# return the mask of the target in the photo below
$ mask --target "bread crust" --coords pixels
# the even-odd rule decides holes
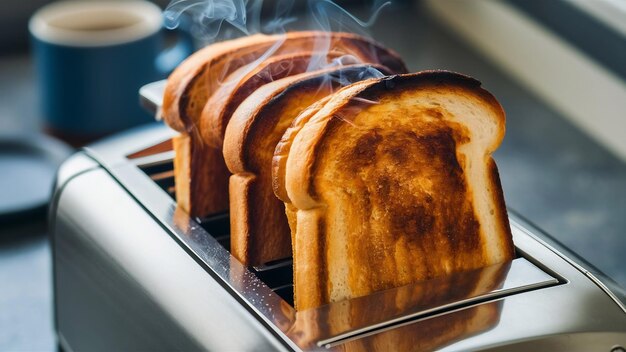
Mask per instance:
[[[450,72],[429,71],[363,82],[337,92],[293,137],[285,168],[285,191],[297,212],[295,248],[311,248],[314,241],[323,252],[308,256],[328,259],[293,268],[295,284],[298,293],[311,275],[323,276],[321,288],[326,293],[298,294],[296,300],[297,309],[306,309],[331,301],[368,294],[374,291],[461,270],[468,270],[512,259],[514,252],[500,184],[491,154],[499,145],[504,135],[505,115],[499,103],[472,78]],[[464,121],[472,121],[471,129]],[[460,111],[468,116],[457,116]]]
[[[494,216],[496,219],[496,223],[500,226],[498,230],[504,233],[510,233],[510,225],[502,188],[498,170],[495,160],[493,158],[489,158],[488,171],[489,169],[490,184],[499,185],[500,187],[494,190],[494,201],[496,205],[494,208]],[[501,238],[503,242],[504,247],[513,249],[514,245],[512,235]],[[494,261],[502,262],[503,261],[510,260],[510,255],[515,255],[510,253],[502,252],[502,257],[494,258]]]
[[[287,159],[293,140],[297,134],[309,120],[312,117],[327,104],[331,97],[332,96],[328,96],[307,107],[305,110],[296,117],[290,126],[285,132],[276,146],[272,162],[272,171],[273,189],[276,197],[286,203],[291,203],[285,189],[285,170]]]

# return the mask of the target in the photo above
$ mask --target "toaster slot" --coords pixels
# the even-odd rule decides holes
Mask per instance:
[[[285,258],[285,259],[267,263],[265,265],[248,268],[253,274],[263,282],[275,293],[288,303],[293,306],[293,271],[291,258]],[[134,160],[135,164],[163,190],[175,200],[175,184],[172,155],[170,152],[159,152],[161,153],[143,155]],[[226,250],[230,251],[230,225],[228,212],[203,218],[197,218],[193,219],[210,235],[216,239]]]
[[[278,295],[292,306],[293,306],[293,263],[291,258],[280,260],[268,263],[262,266],[252,267],[251,270],[257,277],[267,285]]]
[[[147,175],[162,189],[175,199],[175,182],[174,175],[173,156],[169,151],[156,154],[148,155],[137,159],[136,163],[141,170]]]
[[[199,223],[201,227],[218,241],[226,250],[230,251],[230,226],[229,217],[227,213],[212,216],[205,218],[196,218],[195,220]]]
[[[253,267],[248,268],[253,274],[268,286],[268,287],[291,305],[293,305],[293,289],[292,280],[293,276],[292,261],[290,257],[285,259],[271,262],[261,266]],[[204,218],[196,218],[196,220],[206,232],[213,236],[226,250],[230,251],[230,228],[229,215],[226,213]]]

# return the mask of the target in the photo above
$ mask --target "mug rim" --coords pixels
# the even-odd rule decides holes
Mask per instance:
[[[151,2],[134,0],[130,1],[84,1],[71,0],[51,3],[37,10],[29,22],[29,31],[34,37],[43,41],[60,45],[80,47],[93,47],[124,44],[148,37],[161,29],[163,21],[160,8]],[[70,16],[90,12],[95,12],[104,10],[131,13],[139,18],[138,22],[124,27],[101,30],[95,36],[93,30],[67,29],[51,25],[51,21],[62,16]]]

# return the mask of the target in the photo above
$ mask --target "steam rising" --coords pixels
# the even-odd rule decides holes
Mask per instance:
[[[261,12],[263,8],[263,0],[172,0],[164,12],[164,23],[167,28],[172,29],[179,27],[182,22],[188,22],[192,35],[206,44],[214,42],[218,37],[228,38],[259,33],[274,34],[284,32],[286,25],[297,20],[289,15],[293,6],[293,0],[278,0],[274,6],[274,16],[267,21],[263,27],[261,23]]]
[[[179,27],[184,22],[188,23],[192,34],[199,40],[207,44],[214,42],[217,38],[230,38],[258,33],[273,34],[286,32],[288,26],[298,20],[292,13],[294,0],[274,0],[270,9],[264,7],[263,0],[172,0],[164,12],[164,20],[166,28],[173,29]],[[332,1],[328,0],[307,0],[307,6],[309,17],[309,24],[306,29],[324,31],[341,31],[365,34],[364,29],[370,27],[377,19],[382,9],[391,4],[390,0],[382,3],[376,0],[373,6],[370,18],[366,20],[359,19]],[[268,12],[273,10],[273,15],[267,16],[265,22],[261,22],[261,14],[264,10]]]
[[[191,18],[193,34],[198,37],[214,39],[220,31],[223,22],[227,22],[237,29],[246,34],[249,34],[246,24],[248,10],[243,1],[223,0],[173,0],[166,9],[164,13],[164,20],[166,28],[173,29],[179,27],[181,23],[182,14],[188,14]],[[254,10],[254,5],[250,7]]]
[[[362,32],[364,28],[369,28],[374,24],[383,8],[391,4],[390,0],[374,7],[373,11],[369,19],[365,21],[358,18],[350,13],[346,10],[330,0],[308,0],[308,6],[309,10],[318,26],[317,29],[328,30],[337,30],[351,32]],[[332,23],[338,27],[333,28]]]
[[[205,44],[210,44],[221,39],[230,39],[241,36],[259,33],[268,34],[281,34],[287,32],[289,25],[297,25],[301,30],[303,21],[292,15],[294,0],[279,0],[271,1],[271,7],[264,6],[263,0],[172,0],[164,12],[164,21],[167,28],[173,29],[184,25],[195,38]],[[392,3],[388,1],[374,0],[369,18],[361,20],[330,0],[307,0],[307,14],[303,15],[308,21],[306,29],[329,33],[333,31],[350,32],[367,36],[367,29],[373,25],[384,8]],[[320,35],[313,47],[314,54],[310,59],[307,72],[333,67],[338,67],[362,63],[356,56],[346,55],[329,59],[328,53],[332,52],[330,35]],[[365,79],[382,77],[385,75],[373,67],[369,66],[355,70],[342,70],[335,74],[328,74],[322,84],[338,83],[343,86]],[[277,51],[284,41],[279,40],[258,58],[228,78],[224,74],[219,84],[234,84]]]

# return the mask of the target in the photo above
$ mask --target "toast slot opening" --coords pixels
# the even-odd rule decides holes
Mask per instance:
[[[173,151],[164,149],[163,146],[172,145],[164,143],[157,144],[158,148],[152,147],[126,156],[142,171],[163,190],[175,200],[175,185],[173,165]],[[272,262],[260,266],[247,268],[264,283],[275,293],[293,307],[293,269],[291,257]],[[197,223],[223,247],[230,252],[230,225],[228,212],[203,218],[193,218]]]

